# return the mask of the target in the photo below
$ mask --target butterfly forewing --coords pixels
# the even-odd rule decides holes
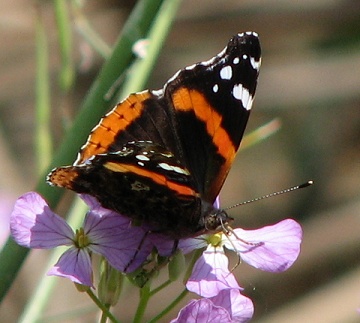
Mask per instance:
[[[175,147],[172,120],[168,117],[168,107],[164,106],[159,99],[159,91],[156,94],[151,91],[143,91],[143,92],[132,94],[116,106],[100,120],[99,124],[92,130],[87,140],[86,144],[82,147],[74,164],[79,164],[83,163],[92,156],[109,152],[115,152],[121,150],[126,143],[134,141],[151,141],[172,151]]]
[[[179,149],[182,153],[187,164],[195,179],[203,198],[209,202],[213,203],[221,188],[237,151],[246,126],[255,93],[261,58],[260,46],[257,34],[253,33],[247,33],[234,36],[223,51],[209,61],[197,64],[190,68],[186,68],[168,83],[165,89],[165,96],[172,104],[175,109],[175,119],[179,145]]]

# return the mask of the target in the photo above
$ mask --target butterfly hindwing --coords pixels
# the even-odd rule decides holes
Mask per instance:
[[[181,235],[194,234],[197,230],[198,219],[192,216],[201,205],[201,201],[199,195],[196,191],[192,177],[187,169],[183,167],[171,153],[163,148],[149,141],[127,143],[120,151],[93,156],[85,164],[61,167],[56,169],[50,174],[48,179],[51,183],[71,189],[79,193],[88,194],[96,197],[103,206],[116,211],[121,214],[125,214],[133,219],[147,223],[149,227],[172,236],[172,231],[177,233],[181,230]]]

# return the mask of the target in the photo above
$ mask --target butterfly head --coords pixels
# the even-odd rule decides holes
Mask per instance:
[[[202,225],[206,233],[214,233],[222,231],[227,233],[228,229],[229,223],[231,223],[234,219],[227,214],[223,209],[219,209],[206,202],[202,202],[202,217],[201,219]]]

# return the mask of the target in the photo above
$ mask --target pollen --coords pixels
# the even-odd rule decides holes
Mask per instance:
[[[86,248],[90,243],[90,241],[88,237],[85,233],[83,228],[79,228],[81,229],[77,229],[75,235],[74,242],[77,248]]]
[[[208,242],[210,244],[214,247],[219,247],[221,246],[222,238],[222,232],[221,232],[214,234],[209,237]]]

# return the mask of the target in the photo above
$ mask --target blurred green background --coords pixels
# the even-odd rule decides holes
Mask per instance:
[[[304,236],[302,251],[298,260],[292,268],[283,274],[264,273],[242,264],[234,271],[246,295],[253,299],[255,306],[254,322],[318,322],[331,323],[360,321],[357,309],[360,305],[360,15],[360,2],[356,0],[309,0],[303,1],[281,0],[183,0],[173,26],[148,85],[152,89],[157,89],[180,68],[212,57],[222,49],[234,33],[250,30],[258,32],[262,43],[263,57],[258,89],[247,133],[275,118],[279,119],[282,126],[279,132],[260,144],[240,152],[221,194],[222,203],[224,207],[312,179],[316,184],[304,190],[233,209],[230,214],[236,218],[236,224],[244,228],[257,228],[292,216],[303,224]],[[33,188],[37,181],[34,146],[35,100],[35,2],[23,0],[11,1],[0,0],[0,33],[1,37],[0,68],[0,207],[4,222],[0,227],[6,235],[6,219],[17,196]],[[83,15],[109,46],[113,45],[135,1],[86,1],[81,15],[73,14],[73,60],[76,72],[74,87],[66,93],[59,88],[60,56],[52,1],[36,2],[44,21],[49,48],[51,103],[52,107],[51,124],[55,147],[59,144],[65,129],[76,114],[79,106],[103,62],[103,58],[90,47],[81,34]],[[46,260],[44,251],[34,251],[27,259],[19,277],[0,308],[1,322],[14,322],[33,291]],[[59,278],[48,278],[59,280],[58,289],[45,313],[57,322],[89,322],[94,316],[94,310],[86,296],[77,293],[70,282]],[[156,306],[163,307],[171,293],[177,294],[182,287],[179,281],[165,297],[159,295],[148,312],[157,313]],[[126,309],[130,316],[136,305],[137,292],[130,291],[126,304],[120,304],[119,311]],[[80,319],[56,316],[73,311],[84,312]]]

